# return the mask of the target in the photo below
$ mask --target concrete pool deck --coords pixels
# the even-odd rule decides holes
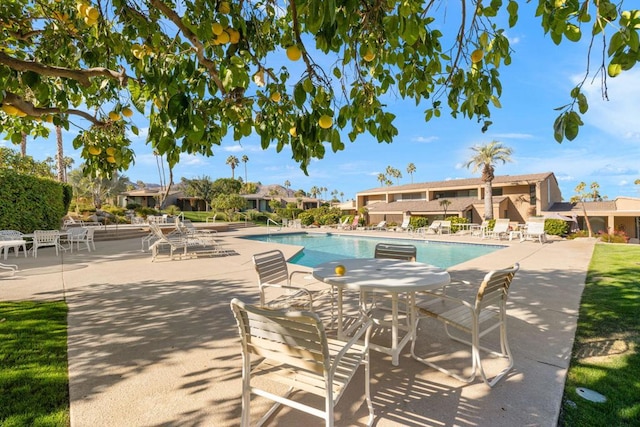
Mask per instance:
[[[65,253],[57,257],[51,248],[41,250],[37,259],[11,256],[5,263],[16,263],[21,270],[12,278],[3,275],[0,281],[0,300],[66,300],[69,306],[68,329],[69,373],[72,426],[234,426],[239,424],[241,364],[239,338],[228,303],[234,296],[249,302],[257,302],[257,285],[250,255],[279,246],[289,258],[298,248],[236,238],[246,234],[266,231],[255,228],[218,234],[225,247],[235,251],[235,255],[170,261],[161,258],[152,264],[150,254],[141,252],[140,239],[96,242],[97,252]],[[532,242],[504,242],[508,247],[448,269],[455,280],[467,279],[477,284],[486,271],[520,262],[521,268],[512,285],[509,307],[509,336],[516,367],[492,390],[478,380],[466,385],[413,360],[405,347],[397,367],[391,365],[389,356],[372,351],[372,392],[377,426],[556,426],[566,373],[570,359],[580,299],[595,240],[580,239],[572,241],[556,240],[543,244]],[[337,407],[337,426],[364,425],[367,415],[360,372]],[[320,419],[284,407],[270,425],[320,425]],[[421,324],[419,351],[430,351],[432,345],[451,345],[434,323]],[[432,239],[490,243],[476,238],[444,235]],[[258,399],[252,407],[253,421],[268,407]],[[406,237],[403,233],[365,231],[365,236]],[[452,362],[466,367],[467,360],[458,360],[459,352]]]

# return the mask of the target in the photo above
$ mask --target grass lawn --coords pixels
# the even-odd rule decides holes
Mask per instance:
[[[67,353],[67,305],[63,302],[0,302],[0,427],[53,426],[60,427],[69,425],[69,407]]]
[[[638,352],[640,341],[640,247],[636,245],[596,245],[589,269],[584,292],[582,297],[577,331],[565,388],[560,424],[567,427],[590,426],[640,426],[640,356]],[[577,392],[578,387],[594,390],[608,399],[603,403],[595,403],[581,397]]]

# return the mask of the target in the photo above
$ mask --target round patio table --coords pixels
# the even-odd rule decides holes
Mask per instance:
[[[436,289],[450,283],[450,275],[446,270],[424,263],[387,259],[367,258],[363,259],[346,259],[324,263],[314,268],[313,273],[314,278],[337,288],[338,292],[338,303],[337,330],[339,339],[344,339],[351,330],[343,330],[343,290],[360,291],[360,310],[362,316],[368,316],[364,295],[370,292],[388,293],[392,297],[391,346],[387,347],[375,344],[370,344],[370,348],[392,355],[392,365],[398,366],[399,354],[407,343],[415,338],[416,328],[415,296],[416,292]],[[401,293],[406,293],[408,297],[409,324],[408,329],[401,341],[399,337],[399,323],[398,300]],[[337,265],[343,265],[347,271],[341,276],[334,273]]]

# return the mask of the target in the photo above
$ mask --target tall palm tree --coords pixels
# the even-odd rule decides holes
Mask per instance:
[[[377,176],[377,180],[379,181],[381,186],[384,185],[384,184],[387,179],[385,174],[383,173],[379,173]]]
[[[474,174],[480,170],[483,172],[481,178],[485,185],[484,200],[484,218],[487,220],[493,219],[492,198],[492,181],[494,180],[495,164],[498,162],[506,163],[511,161],[512,149],[495,140],[485,145],[478,145],[471,148],[474,153],[470,160],[466,164],[467,168],[473,168]]]
[[[452,202],[447,199],[443,199],[439,201],[439,205],[443,208],[444,212],[443,219],[446,219],[447,211],[448,207],[450,206]]]
[[[244,164],[245,174],[245,183],[247,183],[248,182],[247,177],[247,165],[246,165],[249,159],[247,155],[243,155],[241,159],[241,160]]]
[[[239,163],[239,159],[235,156],[231,155],[227,158],[226,163],[226,164],[230,166],[232,171],[232,179],[235,179],[235,169],[238,165]]]
[[[58,181],[62,182],[66,182],[66,168],[64,165],[64,158],[63,145],[62,130],[61,126],[56,126],[57,151],[56,159],[57,165],[57,169]]]
[[[406,170],[407,172],[411,177],[411,182],[413,185],[413,175],[416,171],[416,167],[413,163],[409,163]]]
[[[317,198],[318,194],[320,194],[321,190],[316,186],[312,186],[309,192],[313,198]]]

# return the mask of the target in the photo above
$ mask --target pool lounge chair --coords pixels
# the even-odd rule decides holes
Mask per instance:
[[[544,229],[545,221],[527,221],[526,226],[521,238],[521,241],[528,240],[537,240],[541,243],[546,242],[546,234]]]
[[[387,230],[386,221],[387,220],[382,220],[384,221],[380,221],[377,225],[369,227],[368,230],[372,230],[385,231]]]
[[[401,225],[395,228],[395,231],[407,232],[411,230],[410,222],[410,218],[405,218],[407,219],[404,219]]]
[[[496,238],[500,240],[504,237],[506,238],[509,236],[509,232],[510,220],[507,218],[500,218],[495,220],[494,228],[491,230],[485,232],[483,237],[492,238]]]
[[[342,228],[345,230],[355,230],[358,228],[359,222],[359,215],[355,215],[352,222],[344,227]]]

